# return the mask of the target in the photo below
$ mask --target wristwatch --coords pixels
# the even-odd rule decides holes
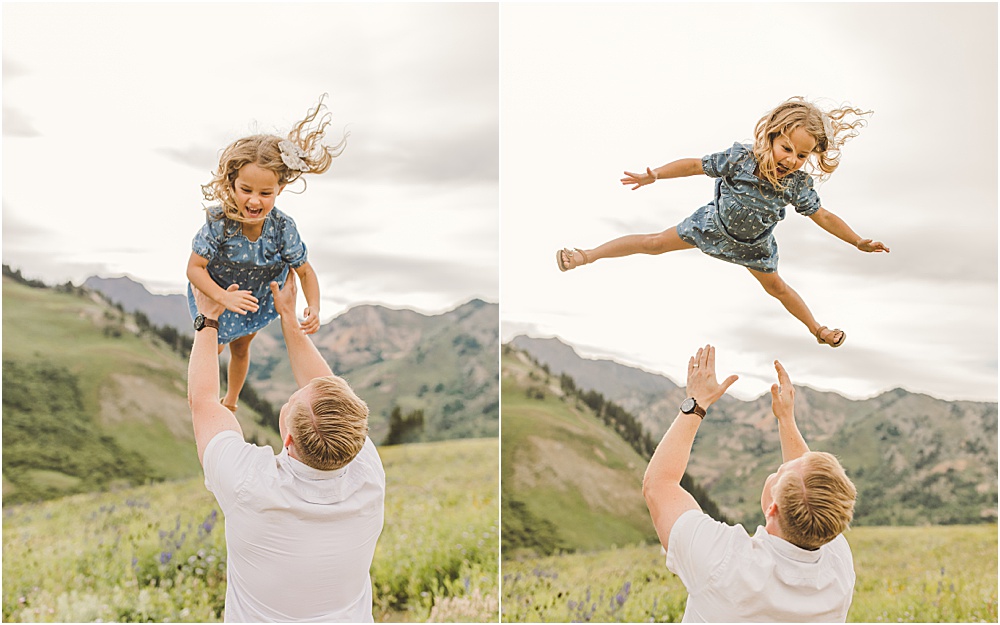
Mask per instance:
[[[680,410],[682,413],[689,414],[694,413],[703,419],[706,414],[706,410],[698,405],[697,401],[692,397],[688,397],[680,404]]]
[[[219,325],[218,320],[208,318],[200,313],[194,318],[194,327],[195,331],[199,331],[206,327],[213,328],[217,330],[219,329]]]

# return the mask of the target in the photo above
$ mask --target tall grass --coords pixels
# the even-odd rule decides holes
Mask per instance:
[[[847,534],[854,556],[857,581],[848,620],[852,622],[998,622],[997,525],[918,527],[856,527]],[[509,622],[679,622],[683,614],[687,594],[680,580],[666,569],[660,546],[636,546],[586,554],[571,554],[502,563],[502,621]]]
[[[105,493],[79,495],[42,503],[8,506],[3,509],[3,621],[10,622],[158,621],[220,622],[225,598],[225,538],[221,512],[200,478]],[[376,620],[415,621],[431,620],[496,621],[498,610],[497,440],[488,439],[380,448],[387,475],[386,522],[372,567]]]

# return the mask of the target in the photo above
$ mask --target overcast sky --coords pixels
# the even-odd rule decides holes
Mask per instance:
[[[683,384],[688,356],[707,341],[717,345],[720,372],[742,376],[731,392],[746,399],[766,392],[773,379],[773,359],[782,360],[795,382],[862,398],[897,386],[947,399],[997,400],[997,4],[513,4],[501,10],[501,291],[503,340],[519,334],[562,337],[590,357],[608,357],[664,374]],[[821,324],[847,330],[847,344],[835,350],[821,345],[741,268],[692,251],[603,261],[562,274],[556,269],[555,250],[564,246],[588,248],[627,233],[663,231],[711,200],[714,182],[706,177],[667,180],[632,192],[618,183],[622,173],[724,150],[736,141],[750,142],[759,116],[793,94],[875,110],[868,127],[845,147],[841,167],[819,190],[824,207],[845,219],[860,235],[885,241],[891,254],[862,254],[792,211],[775,231],[780,251],[779,272],[804,298]]]
[[[334,117],[331,140],[347,125],[351,134],[345,153],[299,196],[287,190],[277,202],[299,225],[322,283],[323,320],[364,301],[439,313],[475,297],[501,302],[503,339],[522,333],[561,337],[592,357],[610,357],[682,380],[687,357],[706,341],[718,345],[720,369],[742,375],[732,393],[751,398],[768,390],[773,358],[782,359],[797,382],[862,398],[896,386],[949,399],[997,400],[997,8],[994,3],[946,4],[486,4],[60,4],[3,4],[3,261],[49,282],[129,274],[159,293],[182,291],[191,238],[203,222],[201,190],[226,143],[257,131],[285,133],[325,91]],[[711,153],[750,139],[760,115],[793,94],[875,110],[868,127],[845,148],[842,166],[819,190],[824,205],[862,234],[888,243],[892,254],[863,255],[793,212],[777,229],[781,275],[801,294],[822,324],[847,330],[847,344],[836,350],[820,345],[740,268],[693,251],[606,261],[561,275],[555,267],[554,251],[561,246],[591,247],[619,235],[668,229],[711,198],[712,181],[704,177],[667,181],[632,192],[620,185],[621,172]]]
[[[288,187],[276,204],[296,220],[321,283],[323,320],[358,302],[376,302],[434,313],[448,310],[475,297],[498,302],[498,8],[496,4],[74,3],[3,3],[3,261],[49,283],[128,274],[158,293],[182,292],[192,237],[204,222],[200,189],[217,165],[220,150],[238,137],[262,131],[284,135],[325,92],[334,119],[327,136],[335,144],[346,126],[351,133],[346,150],[323,176],[304,176],[309,187],[300,195],[301,182]]]

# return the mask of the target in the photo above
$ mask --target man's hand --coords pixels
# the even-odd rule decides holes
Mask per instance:
[[[732,384],[739,378],[733,374],[720,384],[717,380],[715,368],[715,348],[709,344],[703,348],[699,348],[697,354],[689,359],[687,378],[687,392],[689,397],[693,397],[702,408],[706,409],[721,397]]]
[[[772,411],[774,415],[779,421],[790,420],[794,421],[794,399],[795,391],[788,374],[779,361],[775,360],[774,363],[778,378],[778,383],[772,385],[771,389],[772,405]]]
[[[284,285],[279,289],[277,281],[271,281],[270,286],[274,300],[274,306],[277,313],[283,318],[287,318],[295,319],[295,306],[297,295],[297,286],[295,272],[289,272]]]
[[[783,366],[776,360],[774,364],[778,377],[778,383],[771,386],[772,406],[772,411],[778,422],[778,430],[783,462],[789,462],[798,458],[810,451],[796,424],[794,416],[794,388],[788,375]]]
[[[197,310],[206,317],[215,320],[228,308],[225,305],[213,299],[202,292],[202,291],[192,284],[191,286]],[[237,284],[232,284],[227,289],[227,293],[236,292],[239,288]]]

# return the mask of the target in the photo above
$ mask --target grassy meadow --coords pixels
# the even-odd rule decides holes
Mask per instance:
[[[147,622],[221,622],[226,583],[224,522],[218,506],[199,478],[102,493],[76,495],[42,503],[3,507],[3,622],[73,622],[116,621]],[[372,567],[375,621],[429,621],[496,622],[498,610],[498,440],[478,439],[379,448],[387,476],[385,524]]]
[[[897,527],[857,527],[848,532],[857,574],[854,599],[848,616],[848,622],[998,622],[997,524],[969,526]],[[666,569],[660,546],[643,545],[590,553],[568,554],[502,563],[502,621],[507,622],[679,622],[683,614],[687,594],[680,580]]]

